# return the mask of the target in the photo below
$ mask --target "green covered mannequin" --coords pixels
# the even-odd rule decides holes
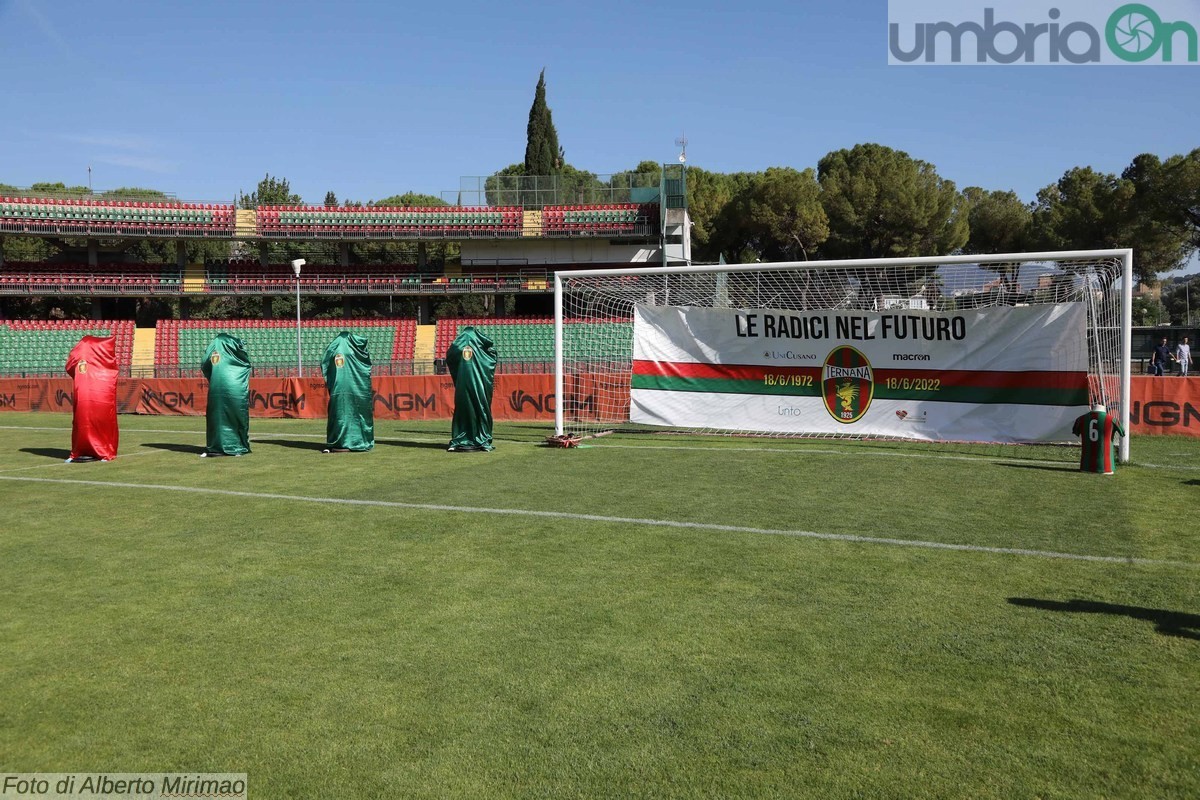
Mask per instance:
[[[206,419],[207,443],[202,457],[224,455],[239,456],[249,452],[249,380],[251,365],[242,341],[228,333],[222,332],[217,334],[207,349],[201,369],[209,383]]]
[[[446,362],[455,387],[455,404],[452,423],[452,437],[448,450],[457,452],[488,451],[494,449],[492,436],[493,420],[491,409],[497,355],[493,342],[473,327],[462,327],[446,353]]]
[[[371,379],[371,361],[365,337],[343,331],[328,346],[322,360],[322,369],[329,395],[327,427],[327,440],[323,452],[354,451],[368,451],[374,448],[373,421],[374,394]]]

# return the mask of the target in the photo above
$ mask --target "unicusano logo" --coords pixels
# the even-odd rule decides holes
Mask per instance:
[[[1034,1],[1030,0],[997,0],[978,2],[958,0],[889,0],[888,64],[901,65],[1200,65],[1200,1],[1160,0],[1152,4],[1095,2],[1091,0]]]

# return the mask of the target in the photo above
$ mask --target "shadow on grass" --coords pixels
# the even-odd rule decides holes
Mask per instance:
[[[1163,634],[1200,641],[1200,615],[1180,612],[1075,599],[1066,602],[1027,598],[1007,598],[1010,604],[1044,610],[1083,613],[1096,613],[1123,616],[1153,622],[1157,631]]]
[[[205,446],[190,445],[174,443],[144,443],[140,446],[144,447],[175,452],[190,454],[198,454],[205,451]]]
[[[305,441],[301,440],[291,440],[271,438],[264,438],[260,439],[251,439],[255,445],[273,445],[290,448],[319,452],[325,448],[325,443],[320,441],[310,440]]]
[[[508,441],[516,443],[535,442],[540,442],[553,432],[553,425],[530,426],[526,428],[517,427],[512,423],[500,423],[504,426],[502,430],[494,431],[494,438],[496,442]],[[450,427],[447,423],[440,428],[388,427],[384,430],[377,419],[376,434],[399,435],[409,434],[416,436],[445,436],[447,444],[451,436]]]
[[[28,453],[33,455],[60,460],[65,460],[70,454],[70,449],[52,448],[21,448],[20,452]]]
[[[996,462],[996,466],[1009,468],[1050,471],[1059,472],[1079,472],[1079,468],[1077,464],[1057,466],[1033,464],[1025,464],[1009,462]]]
[[[446,443],[422,441],[416,441],[393,439],[376,439],[376,446],[384,445],[388,446],[412,448],[419,448],[445,450],[448,446],[448,440]]]

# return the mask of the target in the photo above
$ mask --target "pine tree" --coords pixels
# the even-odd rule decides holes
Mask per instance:
[[[560,146],[550,110],[546,102],[544,68],[540,74],[533,103],[530,110],[527,128],[527,146],[524,165],[525,175],[534,176],[552,175],[558,173],[565,162],[563,151]]]

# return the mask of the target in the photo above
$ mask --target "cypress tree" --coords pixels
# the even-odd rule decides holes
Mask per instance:
[[[540,74],[533,103],[530,110],[527,128],[527,146],[524,165],[525,175],[534,176],[552,175],[559,172],[564,162],[564,155],[559,143],[549,107],[546,102],[544,68]]]

